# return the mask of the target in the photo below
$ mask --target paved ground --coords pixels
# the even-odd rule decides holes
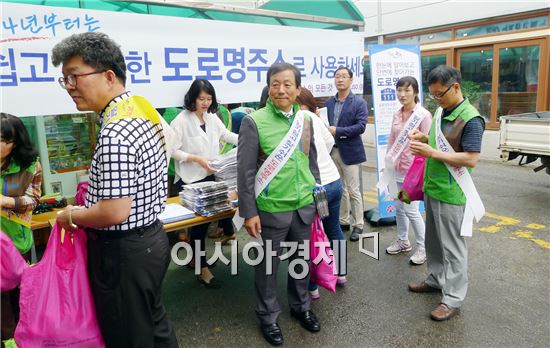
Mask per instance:
[[[474,174],[474,179],[486,206],[487,215],[475,228],[470,244],[470,284],[468,296],[461,315],[447,322],[438,323],[429,320],[429,313],[439,302],[439,294],[412,294],[406,290],[406,284],[411,281],[422,280],[426,273],[426,266],[412,266],[408,264],[409,255],[388,256],[383,250],[396,236],[395,226],[374,228],[369,226],[365,230],[380,232],[380,260],[375,260],[358,252],[358,243],[348,244],[348,285],[334,294],[322,290],[321,299],[313,303],[313,309],[322,320],[322,331],[314,335],[306,331],[287,313],[285,270],[280,270],[279,298],[284,309],[279,321],[285,337],[285,346],[318,347],[441,346],[462,347],[537,347],[548,346],[550,337],[550,176],[543,173],[532,173],[532,169],[491,162],[481,162]],[[218,278],[224,282],[222,290],[210,290],[201,288],[191,270],[171,264],[163,291],[169,315],[174,324],[182,347],[259,347],[268,346],[261,336],[254,312],[253,269],[244,263],[239,253],[239,274],[231,277],[229,266],[219,264],[213,271]],[[374,186],[376,174],[372,168],[365,167],[363,174],[366,205],[372,207],[375,195]],[[242,231],[239,236],[241,248],[248,237]],[[225,252],[228,256],[230,247],[224,247]]]

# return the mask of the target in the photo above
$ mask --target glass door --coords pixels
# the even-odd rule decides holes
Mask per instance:
[[[469,99],[471,104],[477,108],[483,118],[484,117],[488,125],[491,123],[493,106],[495,103],[493,90],[493,86],[497,82],[492,80],[497,77],[493,66],[494,55],[492,46],[480,47],[457,50],[456,65],[460,70],[462,77],[462,81],[461,86],[463,95]]]
[[[498,61],[494,63],[498,65],[498,90],[496,120],[498,122],[501,116],[532,112],[537,111],[537,105],[543,101],[541,87],[542,81],[540,72],[542,65],[542,59],[541,55],[544,50],[541,49],[544,43],[542,40],[532,40],[526,41],[495,45],[495,50],[498,50]],[[538,110],[544,109],[542,104]]]
[[[429,98],[428,83],[427,78],[430,71],[434,68],[440,65],[449,65],[451,60],[450,59],[450,50],[445,50],[441,51],[422,52],[421,62],[422,88],[422,98],[423,106],[433,114],[437,108],[439,106],[435,100]]]

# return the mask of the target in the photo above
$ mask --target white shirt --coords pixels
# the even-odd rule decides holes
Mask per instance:
[[[335,142],[333,137],[324,123],[318,116],[308,111],[303,111],[311,117],[314,131],[314,140],[317,152],[317,161],[321,179],[322,186],[332,183],[340,178],[339,172],[330,155],[330,153]]]
[[[231,144],[237,145],[238,141],[238,135],[227,130],[216,114],[210,113],[203,113],[206,128],[206,132],[201,129],[201,125],[198,116],[192,111],[184,110],[174,119],[170,125],[176,134],[177,138],[181,140],[181,147],[179,148],[183,153],[181,161],[175,160],[175,181],[182,179],[184,183],[189,184],[207,177],[209,173],[197,163],[187,161],[189,154],[205,157],[208,159],[214,159],[218,156],[220,139]]]

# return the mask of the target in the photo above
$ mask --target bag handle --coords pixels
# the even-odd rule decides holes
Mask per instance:
[[[78,238],[77,234],[79,231],[72,233],[68,233],[63,229],[56,223],[52,229],[52,234],[54,234],[51,241],[55,246],[55,260],[56,264],[60,269],[69,270],[74,268],[74,261],[76,257],[76,249],[75,245],[74,238]]]

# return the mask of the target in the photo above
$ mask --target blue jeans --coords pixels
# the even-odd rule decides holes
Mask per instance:
[[[345,265],[346,261],[346,242],[340,226],[339,219],[340,205],[343,189],[341,178],[335,181],[324,186],[327,196],[329,212],[329,216],[328,216],[322,220],[324,230],[328,238],[331,242],[331,244],[334,254],[339,276],[343,276],[346,275],[346,269]],[[309,286],[309,290],[315,290],[318,285],[310,282]]]
[[[322,220],[324,229],[327,236],[331,241],[338,240],[345,240],[344,236],[340,226],[339,219],[340,204],[343,191],[343,188],[341,178],[335,181],[324,186],[327,195],[329,212],[329,216],[328,216]]]

